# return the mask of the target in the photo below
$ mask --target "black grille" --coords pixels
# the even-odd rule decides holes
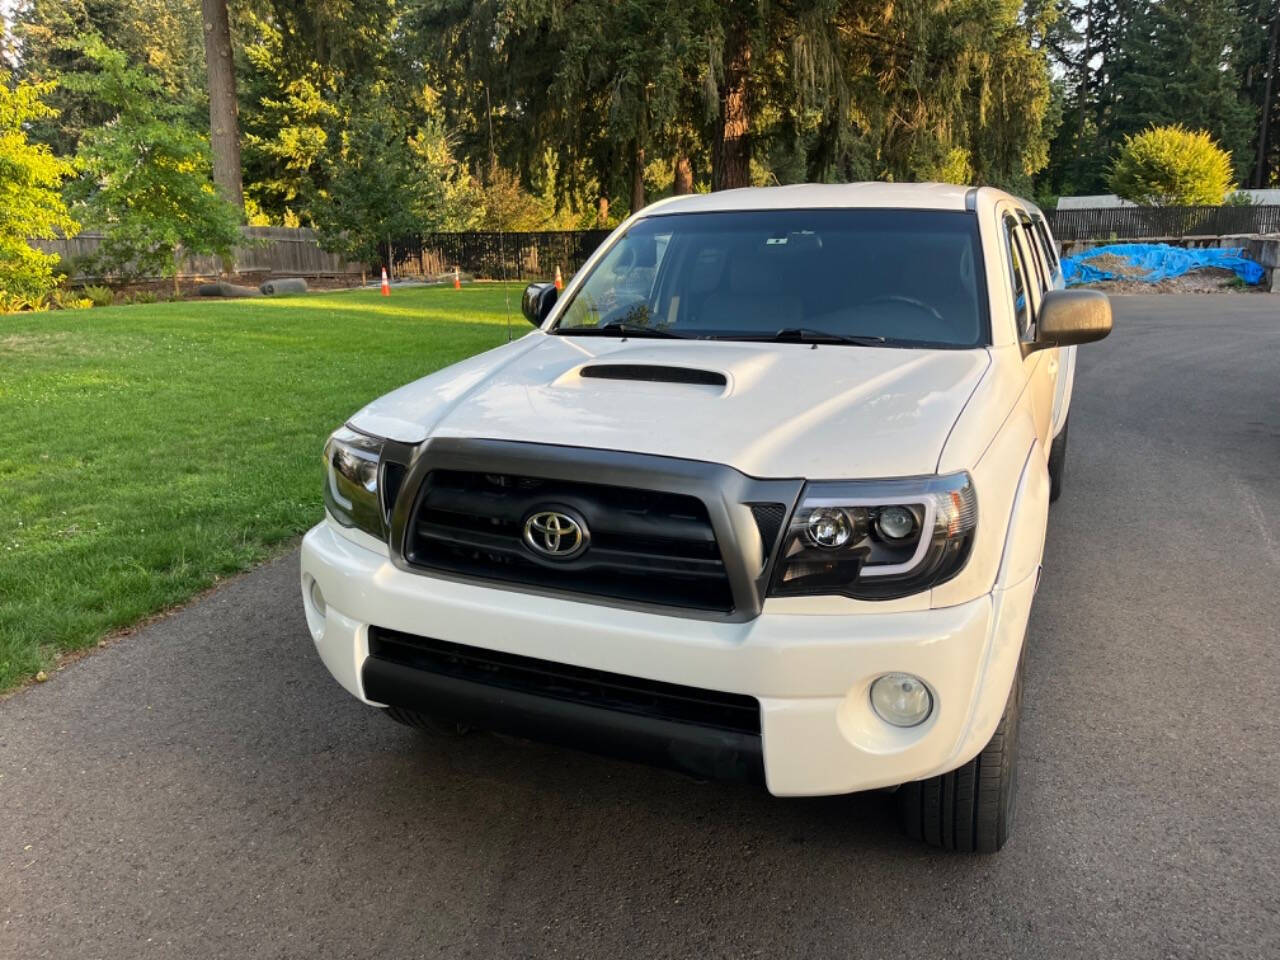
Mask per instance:
[[[758,736],[761,731],[758,701],[751,697],[654,681],[457,644],[373,626],[369,630],[369,655],[397,664],[456,679],[604,709]]]
[[[408,563],[433,570],[620,600],[728,613],[733,609],[732,591],[705,505],[697,498],[681,494],[535,477],[435,469],[426,476],[407,532],[405,553]],[[522,534],[525,521],[533,512],[567,508],[582,516],[590,533],[590,545],[580,556],[568,561],[539,558],[525,543]]]

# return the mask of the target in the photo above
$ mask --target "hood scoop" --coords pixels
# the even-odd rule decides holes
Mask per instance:
[[[579,375],[584,378],[663,383],[673,383],[720,387],[728,386],[725,374],[716,371],[677,366],[633,363],[596,363],[579,369]]]

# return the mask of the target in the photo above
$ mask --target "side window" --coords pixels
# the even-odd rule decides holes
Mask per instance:
[[[641,325],[654,323],[655,312],[653,302],[657,288],[656,281],[671,238],[670,230],[660,235],[645,229],[637,229],[624,236],[607,252],[592,275],[594,282],[585,287],[564,312],[562,321],[568,327],[587,327],[618,320]]]
[[[1043,247],[1047,254],[1051,272],[1056,272],[1060,266],[1060,260],[1056,247],[1049,234],[1047,226],[1042,218],[1038,216],[1034,218],[1035,231]]]
[[[1025,337],[1029,334],[1032,324],[1030,293],[1028,282],[1027,266],[1018,237],[1018,226],[1016,220],[1010,215],[1006,214],[1003,219],[1006,247],[1011,269],[1013,289],[1013,306],[1020,336]]]
[[[1024,238],[1030,248],[1029,253],[1033,263],[1041,294],[1045,293],[1051,286],[1048,256],[1045,251],[1030,218],[1024,215],[1021,220]]]

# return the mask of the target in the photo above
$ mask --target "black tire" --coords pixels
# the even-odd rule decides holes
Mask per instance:
[[[458,722],[401,707],[386,707],[385,713],[388,718],[400,724],[420,730],[433,736],[446,737],[455,737],[463,735],[470,730],[467,726]]]
[[[1050,479],[1050,503],[1056,502],[1061,495],[1067,450],[1069,419],[1069,415],[1059,434],[1052,440],[1048,464],[1048,468]]]
[[[1017,744],[1022,692],[1022,665],[1020,661],[1004,713],[992,738],[979,755],[958,769],[942,775],[903,785],[897,792],[903,830],[912,838],[943,849],[960,852],[994,853],[1002,848],[1011,833],[1016,801]]]

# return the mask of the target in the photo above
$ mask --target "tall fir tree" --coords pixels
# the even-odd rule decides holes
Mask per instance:
[[[1134,135],[1150,127],[1179,124],[1191,130],[1204,130],[1231,155],[1238,179],[1246,177],[1254,162],[1249,148],[1254,136],[1254,109],[1240,97],[1239,81],[1242,23],[1238,7],[1233,0],[1154,0],[1143,5],[1128,22],[1120,40],[1124,66],[1113,82],[1114,95],[1109,127],[1114,136]]]
[[[1277,75],[1280,70],[1280,0],[1239,0],[1238,5],[1242,25],[1240,51],[1237,70],[1242,99],[1254,108],[1256,120],[1251,147],[1252,166],[1246,184],[1256,188],[1269,187],[1280,173],[1280,79]]]
[[[184,0],[21,0],[16,6],[13,29],[17,50],[16,79],[34,83],[55,81],[64,75],[94,68],[74,42],[82,35],[95,34],[153,77],[166,101],[178,107],[185,119],[197,120],[206,109],[203,44],[198,6]],[[112,114],[109,108],[90,95],[59,85],[50,94],[49,103],[58,113],[33,122],[30,132],[34,141],[47,144],[59,155],[73,154],[82,132],[101,126]]]

